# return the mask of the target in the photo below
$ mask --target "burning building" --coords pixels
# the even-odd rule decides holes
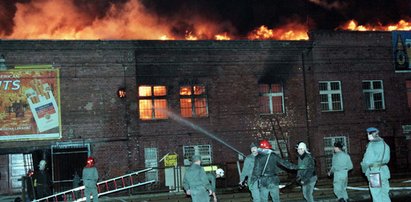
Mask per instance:
[[[1,71],[2,86],[1,135],[1,156],[2,190],[10,190],[17,183],[14,169],[19,165],[26,169],[35,168],[40,159],[46,159],[51,163],[49,168],[54,181],[61,188],[74,172],[83,167],[87,156],[93,155],[103,180],[145,167],[156,167],[154,171],[147,173],[147,178],[159,180],[158,187],[172,187],[164,162],[170,163],[167,156],[174,154],[172,168],[181,168],[189,164],[190,157],[195,154],[201,154],[204,163],[218,165],[227,169],[227,185],[235,185],[238,180],[236,162],[239,158],[239,153],[247,154],[250,143],[263,139],[271,140],[275,150],[284,158],[294,161],[296,156],[293,146],[300,141],[306,141],[317,161],[317,172],[323,177],[329,167],[333,141],[343,141],[354,162],[353,175],[360,175],[359,164],[367,142],[364,128],[372,126],[380,129],[385,140],[392,148],[390,168],[396,173],[409,169],[410,127],[410,73],[408,64],[408,32],[346,32],[317,31],[310,33],[310,40],[302,41],[168,41],[106,40],[102,41],[76,40],[1,40],[0,45],[7,69]],[[43,100],[35,96],[51,101],[46,107],[35,108]]]
[[[250,143],[263,139],[269,139],[280,156],[295,162],[294,144],[304,140],[317,160],[317,173],[324,177],[331,164],[332,146],[335,141],[343,141],[354,162],[353,175],[360,175],[359,163],[367,143],[365,128],[378,127],[391,149],[391,169],[395,172],[405,171],[410,167],[411,100],[410,33],[391,30],[411,30],[410,25],[400,8],[393,21],[375,25],[363,18],[358,21],[342,18],[349,12],[355,13],[355,8],[347,4],[311,0],[310,4],[295,0],[294,12],[279,19],[270,18],[267,12],[259,12],[262,5],[256,3],[246,8],[241,0],[227,21],[222,20],[228,13],[224,5],[207,4],[209,9],[202,10],[192,5],[186,7],[160,6],[152,1],[119,1],[96,5],[83,0],[65,1],[61,3],[45,1],[13,1],[13,4],[0,3],[0,10],[7,14],[0,23],[0,50],[2,55],[0,77],[0,170],[1,174],[0,189],[2,193],[19,191],[21,183],[17,180],[30,169],[36,169],[40,159],[46,159],[57,191],[66,189],[74,173],[84,167],[87,156],[94,156],[102,179],[106,179],[146,167],[155,167],[144,177],[157,180],[153,189],[179,190],[179,177],[193,154],[200,154],[205,164],[218,165],[226,169],[226,186],[235,186],[238,182],[236,161],[242,158],[240,153],[247,154]],[[339,26],[328,24],[318,12],[321,7],[325,13],[331,13]],[[297,16],[295,11],[307,7],[314,11]],[[307,31],[313,28],[334,28],[340,31]],[[238,16],[252,9],[255,19]],[[284,6],[268,6],[281,15]],[[73,13],[65,16],[55,14],[64,12]],[[377,7],[370,6],[369,12],[376,11]]]

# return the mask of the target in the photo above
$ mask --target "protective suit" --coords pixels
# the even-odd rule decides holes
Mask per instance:
[[[390,160],[390,148],[379,135],[379,130],[375,128],[368,128],[367,131],[369,142],[367,145],[361,164],[362,171],[366,176],[369,182],[370,182],[370,175],[376,173],[380,175],[381,181],[381,187],[372,187],[370,183],[369,184],[370,191],[374,202],[390,202],[389,193],[390,186],[389,183],[390,175],[390,171],[387,165]]]
[[[317,178],[315,170],[315,163],[314,159],[308,151],[307,148],[306,144],[304,142],[300,142],[297,147],[299,156],[298,161],[298,166],[306,169],[302,170],[298,170],[297,175],[297,181],[302,185],[302,189],[304,198],[307,202],[314,202],[313,194],[315,183],[316,185]]]
[[[247,177],[247,181],[250,181],[253,171],[255,161],[255,157],[258,153],[257,152],[257,147],[255,144],[251,144],[250,148],[251,152],[252,153],[245,158],[242,171],[240,175],[240,184],[243,184]],[[248,183],[248,189],[250,190],[253,200],[253,202],[260,202],[260,192],[258,188],[258,184],[257,183],[251,184]]]
[[[353,165],[350,157],[347,153],[342,150],[343,146],[341,142],[337,142],[334,144],[334,148],[335,152],[332,158],[332,166],[329,173],[333,173],[334,177],[333,178],[333,189],[334,193],[339,201],[339,202],[343,202],[348,201],[349,197],[346,189],[348,184],[348,171],[352,169]]]
[[[186,170],[183,181],[183,185],[188,195],[191,195],[192,201],[193,202],[209,202],[210,196],[209,198],[209,193],[212,193],[212,188],[208,180],[207,174],[205,173],[204,168],[201,167],[200,163],[195,163],[201,161],[201,157],[196,155],[195,154],[192,158],[193,164]]]
[[[270,194],[273,201],[280,202],[279,191],[279,185],[280,181],[277,174],[281,171],[277,164],[279,164],[289,169],[297,169],[298,166],[280,158],[280,157],[271,150],[271,145],[267,145],[267,143],[260,143],[260,147],[259,154],[255,157],[255,161],[252,176],[250,180],[249,185],[254,186],[258,186],[260,193],[260,197],[262,202],[268,202],[268,195]]]
[[[98,172],[96,168],[95,166],[94,168],[94,159],[91,157],[90,156],[87,160],[87,165],[83,168],[82,175],[83,181],[85,188],[84,193],[86,198],[86,202],[90,202],[90,194],[94,195],[93,196],[93,200],[94,202],[98,202],[98,195],[97,184],[96,186],[99,177],[98,176]]]

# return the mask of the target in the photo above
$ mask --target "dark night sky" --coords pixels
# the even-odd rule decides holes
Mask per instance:
[[[202,19],[217,24],[223,29],[240,36],[245,35],[252,30],[262,25],[270,27],[280,26],[287,23],[291,20],[295,22],[305,23],[309,24],[310,29],[319,29],[334,30],[340,25],[350,20],[354,19],[360,24],[383,24],[396,23],[401,19],[411,22],[411,0],[134,0],[140,2],[145,12],[156,17],[158,21],[165,22],[170,22],[170,27],[171,31],[177,33],[190,27],[193,23],[192,19]],[[55,2],[72,1],[77,12],[81,14],[83,20],[88,20],[89,24],[95,19],[100,19],[106,17],[111,6],[115,5],[119,10],[131,0],[54,0]],[[13,32],[15,25],[14,18],[17,10],[16,3],[29,4],[36,2],[53,1],[51,0],[0,0],[0,33],[5,36],[9,35]],[[64,15],[69,15],[69,13],[64,13]]]

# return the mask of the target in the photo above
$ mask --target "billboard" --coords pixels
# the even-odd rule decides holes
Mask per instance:
[[[394,57],[395,71],[398,72],[411,72],[411,32],[409,31],[393,31],[392,33],[392,37],[393,51]]]
[[[53,68],[49,65],[34,65],[30,66],[16,66],[15,69],[0,71],[0,141],[22,141],[33,140],[56,139],[61,138],[61,122],[59,74],[59,69]]]

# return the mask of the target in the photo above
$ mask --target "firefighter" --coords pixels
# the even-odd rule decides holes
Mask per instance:
[[[315,183],[316,185],[317,178],[315,170],[315,163],[314,159],[311,155],[311,154],[308,150],[306,145],[304,142],[300,142],[297,146],[297,151],[299,156],[298,159],[298,165],[307,169],[302,170],[297,171],[297,181],[301,184],[304,198],[307,202],[314,202],[313,194]]]
[[[258,154],[255,158],[254,168],[252,174],[250,181],[249,186],[258,186],[260,193],[260,200],[263,202],[267,202],[270,194],[272,199],[272,200],[278,202],[280,201],[279,192],[279,184],[280,182],[277,173],[279,173],[280,169],[277,164],[279,164],[286,168],[291,169],[298,169],[298,166],[280,158],[278,155],[273,152],[271,144],[266,140],[262,140],[259,145]],[[257,185],[254,184],[257,183]]]
[[[52,193],[51,189],[52,183],[51,179],[46,170],[46,164],[47,164],[45,160],[41,160],[38,165],[39,169],[37,173],[36,171],[34,174],[34,184],[33,182],[36,192],[36,199],[38,199],[51,195]]]
[[[216,178],[220,178],[224,177],[224,170],[220,168],[219,168],[214,171],[216,172],[206,172],[208,180],[211,186],[212,192],[211,196],[211,200],[214,202],[217,202],[216,189]]]
[[[332,159],[332,166],[329,172],[328,171],[328,176],[334,175],[333,178],[333,190],[338,200],[338,202],[348,202],[349,197],[348,196],[347,190],[346,190],[348,182],[348,171],[352,169],[353,165],[350,157],[345,151],[344,153],[343,146],[344,146],[342,142],[335,142],[334,145],[334,153]]]
[[[87,158],[87,162],[85,167],[83,169],[82,173],[83,183],[85,187],[84,193],[86,198],[86,202],[90,202],[90,194],[94,195],[93,196],[93,200],[94,202],[98,202],[98,196],[97,183],[99,176],[98,177],[98,172],[95,166],[95,162],[94,158],[90,156],[90,157]]]
[[[244,164],[243,169],[240,175],[240,186],[246,186],[248,185],[248,189],[250,190],[253,201],[254,202],[259,202],[260,200],[260,193],[256,182],[252,186],[247,184],[247,181],[251,178],[254,166],[255,158],[258,154],[258,148],[253,142],[250,146],[250,148],[251,154],[246,157],[244,161]]]
[[[184,176],[183,185],[187,195],[191,195],[192,201],[193,202],[209,202],[209,195],[212,195],[213,191],[211,186],[208,180],[207,176],[203,167],[201,167],[201,157],[198,155],[193,155],[192,158],[192,164],[186,171]]]
[[[390,202],[389,193],[390,186],[389,183],[390,175],[390,171],[387,165],[390,160],[390,148],[385,142],[379,135],[379,129],[372,127],[366,129],[369,142],[367,145],[361,164],[362,171],[366,176],[369,182],[369,188],[372,196],[373,202]]]

